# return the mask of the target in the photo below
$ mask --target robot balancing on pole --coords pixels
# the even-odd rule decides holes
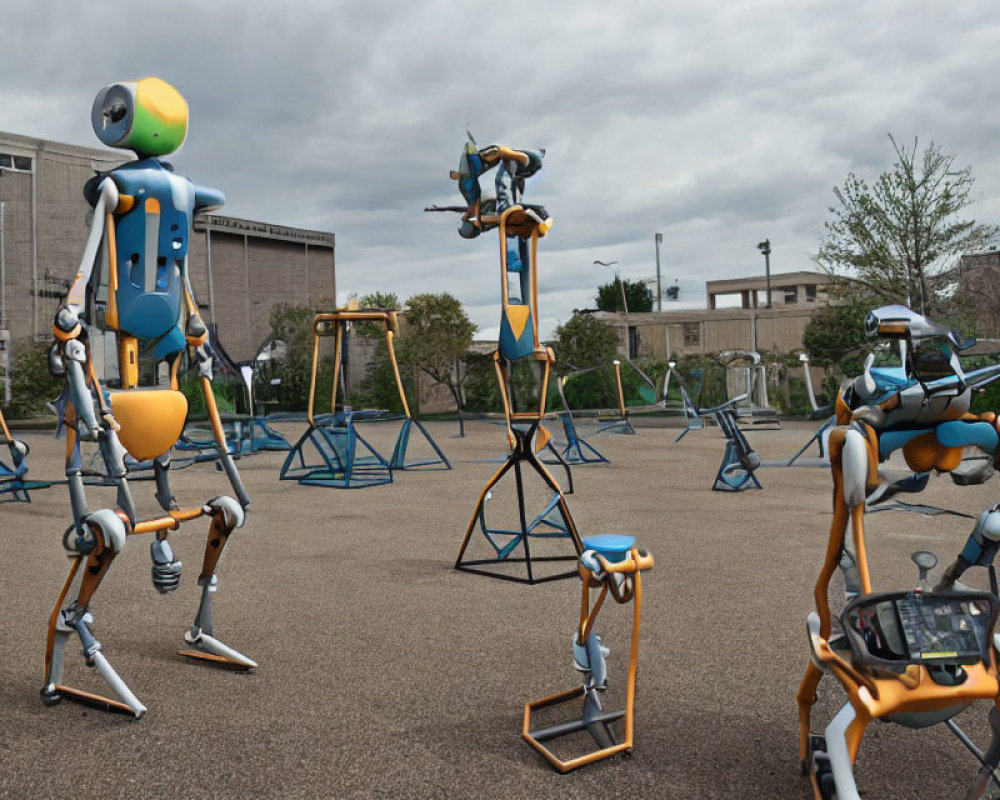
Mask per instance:
[[[536,454],[548,444],[550,433],[542,426],[554,352],[539,341],[537,256],[538,242],[552,228],[552,219],[543,206],[524,204],[521,199],[526,179],[541,169],[544,151],[521,150],[497,144],[478,149],[471,140],[463,150],[458,170],[451,173],[467,205],[434,210],[460,210],[459,234],[468,240],[496,227],[499,234],[502,307],[499,340],[493,359],[503,405],[509,451],[507,459],[482,490],[466,530],[455,565],[457,569],[524,583],[575,577],[575,570],[539,575],[537,567],[544,562],[574,562],[583,548],[561,487]],[[510,472],[514,473],[517,503],[516,522],[509,527],[498,527],[487,520],[487,506],[496,485]],[[513,382],[514,368],[532,373],[538,402],[518,401]],[[531,473],[541,481],[548,497],[539,510],[527,511],[524,482]],[[568,540],[573,552],[567,555],[532,555],[531,544],[560,539]],[[488,546],[486,558],[469,558],[466,551],[477,528]],[[482,194],[478,178],[496,167],[495,199],[485,199]],[[523,575],[509,569],[523,564]]]

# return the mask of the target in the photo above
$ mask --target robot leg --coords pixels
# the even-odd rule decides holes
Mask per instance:
[[[989,718],[991,729],[991,743],[984,756],[986,764],[980,768],[975,781],[967,795],[968,800],[989,800],[1000,797],[1000,785],[996,778],[997,769],[1000,764],[1000,712],[994,706],[989,713]]]
[[[201,601],[193,626],[184,636],[185,641],[194,649],[181,651],[182,655],[248,669],[257,667],[257,663],[213,637],[213,611],[218,582],[216,571],[217,564],[227,540],[234,529],[243,525],[245,517],[242,506],[230,497],[221,496],[212,500],[206,505],[206,511],[212,518],[202,571],[197,583],[202,587]]]
[[[71,526],[64,539],[64,544],[74,557],[74,562],[51,617],[45,658],[46,668],[45,682],[41,692],[43,700],[47,705],[54,705],[64,697],[141,717],[147,710],[116,672],[102,652],[102,646],[89,629],[94,620],[88,609],[89,603],[117,553],[121,551],[127,535],[125,524],[119,516],[109,509],[104,509],[87,516],[81,526],[82,532]],[[108,698],[63,685],[61,681],[66,646],[69,638],[74,633],[79,636],[86,665],[95,667],[117,699]],[[84,565],[77,599],[65,605],[66,595],[82,563]]]

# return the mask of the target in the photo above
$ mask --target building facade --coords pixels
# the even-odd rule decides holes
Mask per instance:
[[[973,320],[977,337],[995,339],[1000,338],[1000,257],[1000,250],[993,248],[988,250],[961,255],[957,269],[958,295],[963,299],[964,309]]]
[[[823,287],[827,280],[825,274],[801,271],[771,275],[771,308],[766,305],[766,280],[764,276],[706,282],[707,309],[636,313],[594,312],[603,321],[620,332],[620,353],[631,358],[650,357],[663,361],[688,355],[713,353],[725,350],[743,350],[791,352],[802,348],[802,333],[816,309],[825,305],[828,299]],[[727,295],[740,297],[740,307],[718,308],[719,299]]]

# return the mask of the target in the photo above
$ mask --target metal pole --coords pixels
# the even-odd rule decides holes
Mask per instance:
[[[765,253],[766,286],[766,307],[770,309],[772,306],[772,298],[769,260],[770,250],[768,249]]]
[[[662,311],[661,269],[660,266],[660,246],[663,237],[662,233],[655,233],[655,240],[656,262],[656,280],[657,302],[657,311]]]
[[[7,329],[6,304],[6,281],[5,258],[5,202],[0,202],[0,329]]]
[[[31,180],[31,242],[32,252],[31,256],[32,262],[31,266],[32,272],[32,341],[38,341],[38,294],[39,290],[37,269],[38,265],[37,252],[37,172],[39,159],[35,158],[32,163]]]
[[[212,267],[211,232],[210,222],[206,217],[205,224],[206,267],[207,273],[210,313],[212,325],[217,328],[214,288],[214,283]]]
[[[5,203],[0,201],[0,331],[5,331],[8,326],[6,314],[6,280],[5,257]],[[5,350],[3,354],[4,372],[4,404],[9,405],[12,398],[12,392],[10,384],[10,372],[11,344],[9,337],[4,344]]]
[[[769,237],[763,241],[757,244],[757,248],[762,252],[765,258],[766,284],[766,307],[771,309],[772,303],[769,257],[771,252],[771,247]]]

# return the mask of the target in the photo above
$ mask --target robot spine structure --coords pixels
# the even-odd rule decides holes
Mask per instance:
[[[94,130],[104,144],[135,151],[139,158],[98,176],[86,185],[85,195],[94,205],[93,221],[78,272],[54,320],[50,369],[66,379],[60,405],[66,430],[66,471],[74,520],[62,538],[72,564],[49,620],[42,699],[50,705],[65,697],[140,717],[147,709],[114,670],[91,631],[91,600],[129,536],[152,533],[152,585],[163,594],[178,589],[182,564],[175,558],[167,536],[185,523],[204,516],[211,520],[200,577],[201,602],[182,655],[248,670],[257,663],[213,637],[213,605],[218,586],[216,566],[231,533],[243,524],[249,501],[233,461],[229,457],[211,383],[211,358],[206,347],[207,329],[198,312],[187,275],[187,250],[194,213],[222,206],[223,193],[194,185],[159,159],[180,147],[187,132],[188,107],[175,88],[155,77],[137,81],[111,84],[98,94],[91,113]],[[168,482],[170,448],[183,428],[188,405],[177,380],[182,357],[187,348],[193,349],[222,467],[237,498],[217,496],[194,508],[179,508]],[[117,496],[117,509],[89,510],[81,471],[81,441],[96,442]],[[154,462],[156,498],[163,512],[152,519],[138,520],[125,466],[126,455]],[[86,664],[95,667],[116,697],[103,697],[61,683],[66,646],[73,635],[80,639]],[[119,389],[109,392],[98,376],[91,356],[92,340],[100,329],[113,333],[117,342]],[[169,365],[169,388],[138,388],[140,355]]]
[[[912,592],[873,593],[865,544],[865,499],[879,486],[878,465],[898,449],[915,472],[950,472],[959,466],[966,446],[978,447],[996,459],[1000,453],[997,414],[969,414],[971,390],[1000,376],[997,365],[964,374],[958,356],[968,343],[903,306],[889,306],[874,310],[866,321],[869,335],[900,343],[903,366],[877,369],[869,355],[863,373],[836,398],[837,427],[830,433],[829,450],[834,487],[833,519],[825,559],[815,589],[816,610],[807,619],[811,659],[797,693],[803,773],[810,774],[817,799],[859,800],[853,769],[867,725],[875,718],[916,729],[944,722],[984,765],[968,797],[980,798],[1000,787],[1000,713],[990,712],[993,742],[984,756],[951,719],[977,699],[1000,701],[996,653],[993,636],[998,600],[993,562],[1000,540],[1000,509],[984,511],[963,552],[932,591],[926,577],[938,558],[925,550],[912,554],[920,572],[920,588]],[[821,736],[810,733],[810,719],[818,685],[826,673],[838,680],[848,699]],[[954,582],[971,564],[990,568],[993,592],[954,591]],[[829,603],[830,581],[839,568],[848,601],[836,622]]]
[[[635,546],[635,540],[632,536],[600,535],[583,539],[586,549],[579,559],[578,571],[583,584],[579,623],[573,637],[574,667],[585,676],[582,686],[525,704],[521,736],[545,757],[554,768],[563,773],[618,753],[631,750],[634,744],[634,708],[639,634],[642,600],[642,572],[653,567],[653,557]],[[600,693],[607,689],[608,674],[606,657],[611,653],[595,630],[596,618],[608,594],[619,604],[632,604],[633,618],[626,683],[625,709],[607,712],[602,709]],[[598,749],[569,759],[560,758],[544,743],[582,731],[589,733]],[[536,726],[536,714],[542,710],[567,704],[580,707],[580,716],[568,721]],[[619,742],[612,725],[619,720],[624,720],[624,734]],[[590,602],[590,591],[597,588],[601,590],[596,602]]]
[[[300,484],[345,488],[355,488],[392,483],[392,471],[422,467],[451,468],[450,463],[424,425],[411,415],[395,355],[394,340],[400,327],[394,311],[341,309],[334,312],[318,314],[313,321],[313,347],[311,381],[307,415],[309,427],[292,447],[281,468],[281,480],[297,480]],[[355,422],[357,416],[349,404],[348,382],[343,375],[344,363],[343,355],[350,323],[380,323],[384,325],[386,346],[403,412],[401,428],[397,436],[393,452],[387,459],[357,432]],[[321,338],[334,336],[334,373],[329,414],[315,415],[317,382]],[[434,457],[415,460],[407,458],[407,450],[414,425],[432,449]],[[337,410],[337,394],[342,386],[344,401],[341,412]]]
[[[459,170],[451,173],[468,205],[458,226],[462,238],[472,238],[495,226],[499,231],[502,305],[499,340],[493,361],[503,403],[510,456],[482,490],[470,520],[455,564],[455,568],[526,584],[575,576],[575,570],[540,577],[535,574],[533,562],[575,561],[583,547],[559,484],[536,455],[548,443],[549,435],[542,425],[550,376],[555,359],[552,349],[541,345],[539,338],[537,256],[538,240],[549,232],[553,222],[542,206],[521,204],[525,180],[541,168],[544,151],[517,150],[509,147],[494,145],[480,149],[469,143],[461,156]],[[486,502],[494,488],[511,469],[516,479],[517,501],[517,528],[491,527],[486,518]],[[511,374],[516,364],[536,369],[538,392],[537,406],[517,409]],[[530,517],[525,508],[524,467],[531,468],[552,495],[540,512]],[[531,540],[543,538],[569,538],[575,554],[531,557]],[[495,556],[490,558],[464,558],[471,538],[477,526]],[[478,177],[497,166],[495,201],[482,199]],[[495,569],[500,565],[524,563],[526,578]]]

